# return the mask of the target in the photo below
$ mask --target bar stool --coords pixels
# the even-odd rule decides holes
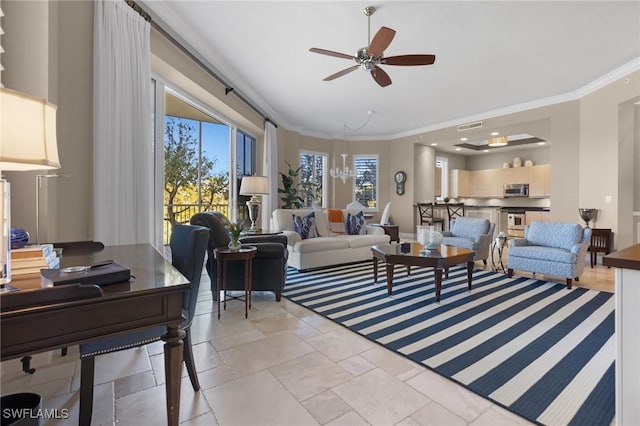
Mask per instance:
[[[444,232],[444,218],[439,218],[434,216],[434,203],[418,203],[417,205],[420,221],[420,225],[428,224],[429,225],[435,226],[435,224],[440,224],[440,230]]]

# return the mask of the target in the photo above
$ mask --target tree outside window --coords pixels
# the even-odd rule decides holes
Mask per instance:
[[[377,211],[378,207],[378,155],[354,155],[354,167],[356,175],[354,183],[354,199],[361,204],[368,210]]]
[[[312,207],[314,204],[318,206],[325,206],[325,201],[327,198],[325,181],[327,174],[327,162],[328,154],[308,151],[300,151],[300,178],[301,194],[304,199],[304,207]]]

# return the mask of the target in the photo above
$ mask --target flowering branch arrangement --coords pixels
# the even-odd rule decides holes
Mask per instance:
[[[226,227],[228,230],[232,239],[237,240],[239,239],[240,235],[245,229],[245,228],[244,224],[240,223],[231,223]]]

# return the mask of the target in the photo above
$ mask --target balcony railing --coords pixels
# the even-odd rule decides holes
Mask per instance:
[[[172,223],[169,217],[169,209],[171,208],[175,222],[175,223],[182,224],[189,223],[190,218],[197,213],[205,211],[218,211],[223,213],[227,216],[229,216],[229,203],[221,204],[201,204],[196,203],[192,204],[164,204],[164,230],[163,235],[164,245],[169,244]]]
[[[225,216],[230,217],[229,204],[227,203],[220,204],[196,203],[191,204],[164,204],[164,221],[163,242],[165,245],[169,244],[170,239],[172,222],[169,217],[169,208],[171,207],[175,223],[182,224],[189,223],[190,218],[197,213],[207,211],[215,211],[222,212]],[[248,222],[248,212],[244,202],[240,202],[236,214],[236,220],[240,222],[243,221]]]

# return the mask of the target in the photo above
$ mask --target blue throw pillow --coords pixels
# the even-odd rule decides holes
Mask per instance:
[[[360,235],[363,229],[365,223],[365,219],[362,211],[354,215],[350,213],[347,214],[346,226],[348,235]]]
[[[314,238],[318,236],[315,224],[315,215],[313,211],[307,215],[303,217],[297,215],[293,215],[294,230],[300,235],[302,239]]]

